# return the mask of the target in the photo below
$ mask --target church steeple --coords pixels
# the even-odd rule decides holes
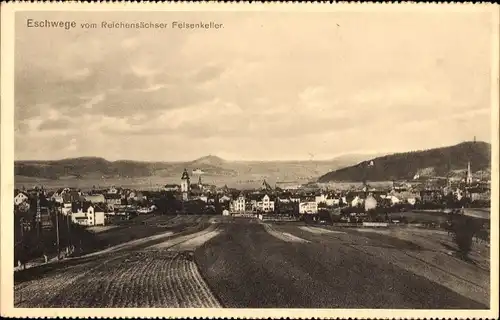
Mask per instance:
[[[468,163],[467,172],[466,183],[468,184],[472,184],[472,175],[470,161]]]
[[[183,200],[187,200],[190,189],[190,180],[189,175],[186,169],[185,168],[181,178],[181,191],[183,196]]]
[[[181,179],[182,180],[190,180],[189,175],[187,171],[187,169],[184,169]]]

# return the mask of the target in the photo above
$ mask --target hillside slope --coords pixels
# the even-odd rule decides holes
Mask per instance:
[[[343,181],[383,181],[405,179],[412,179],[415,174],[427,174],[433,176],[446,176],[450,171],[457,170],[466,169],[469,160],[471,163],[471,169],[473,172],[489,170],[491,163],[491,144],[484,142],[465,142],[452,146],[432,149],[428,150],[394,154],[367,160],[356,165],[330,172],[322,176],[317,180],[320,182]],[[368,165],[373,161],[373,166]]]
[[[260,179],[264,177],[274,176],[284,180],[305,179],[313,179],[327,172],[356,163],[365,158],[360,155],[346,156],[341,158],[324,161],[229,161],[210,155],[192,161],[180,162],[145,162],[124,160],[114,161],[109,161],[102,158],[94,157],[75,158],[51,161],[15,161],[15,177],[21,177],[25,180],[31,178],[57,180],[66,179],[74,179],[124,177],[132,178],[157,176],[162,177],[178,177],[185,168],[190,172],[199,169],[207,176],[232,177],[239,177],[243,179]]]

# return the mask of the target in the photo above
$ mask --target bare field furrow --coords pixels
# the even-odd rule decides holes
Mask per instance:
[[[167,261],[158,259],[159,268],[161,271],[159,280],[161,296],[161,306],[171,306],[175,308],[179,307],[179,304],[175,296],[175,292],[170,275],[170,264],[171,266],[170,260]]]
[[[107,306],[109,307],[120,307],[122,303],[124,293],[124,286],[125,282],[124,278],[125,278],[129,270],[122,270],[121,271],[119,267],[113,272],[115,274],[113,275],[114,285],[110,288],[112,288],[113,295],[112,296],[113,298],[111,304]]]
[[[134,261],[123,286],[126,293],[123,300],[120,307],[139,307],[139,305],[144,305],[146,296],[145,287],[141,277],[145,271],[144,266],[148,266],[148,260],[147,258],[140,261]]]
[[[115,277],[111,277],[107,280],[106,281],[107,285],[107,289],[106,291],[107,295],[106,299],[103,300],[103,307],[107,308],[113,306],[114,304],[115,299],[118,294],[117,287],[114,282],[116,282]]]
[[[37,281],[31,281],[23,286],[23,288],[15,291],[15,305],[18,307],[24,307],[31,306],[35,307],[42,306],[52,298],[54,293],[64,289],[65,287],[70,285],[74,276],[69,273],[57,275],[55,277],[47,278]]]
[[[182,295],[180,291],[179,286],[178,279],[176,274],[177,272],[175,268],[176,265],[175,256],[168,261],[168,265],[166,266],[168,269],[168,275],[167,277],[170,284],[171,288],[172,297],[176,302],[177,307],[182,307]]]
[[[151,300],[151,304],[147,307],[159,307],[167,305],[165,286],[169,284],[166,283],[166,279],[164,279],[165,271],[163,267],[164,263],[162,259],[155,259],[152,265],[152,270],[157,270],[154,272],[152,272],[154,276],[148,277],[148,287],[153,289],[154,295],[154,299]]]
[[[199,273],[197,265],[193,262],[192,261],[189,265],[192,276],[195,280],[199,289],[198,293],[199,292],[201,292],[206,300],[205,299],[206,303],[203,307],[216,308],[222,307],[221,306],[212,293],[208,286],[204,281],[202,278],[200,273]]]
[[[58,293],[65,290],[70,287],[80,278],[85,276],[89,271],[88,266],[91,265],[87,263],[78,267],[67,269],[60,273],[47,276],[43,278],[22,283],[15,286],[14,291],[15,305],[21,307],[32,307],[43,306],[50,302]]]
[[[182,274],[186,276],[186,280],[184,282],[187,288],[186,293],[186,302],[193,307],[200,307],[203,305],[202,301],[199,296],[199,292],[197,290],[195,281],[192,281],[195,279],[190,279],[190,274],[188,268],[189,261],[183,257],[181,260],[181,269],[178,271]]]
[[[61,274],[54,273],[44,278],[25,282],[17,286],[18,306],[29,307],[146,307],[209,307],[219,305],[202,279],[192,258],[183,252],[170,251],[166,248],[160,250],[138,251],[121,254],[107,260],[97,259],[85,266],[81,265],[66,269]]]
[[[189,306],[189,303],[186,296],[187,290],[185,284],[185,277],[179,272],[181,267],[182,262],[180,258],[180,254],[175,257],[174,261],[173,270],[174,270],[173,274],[175,275],[177,288],[179,289],[179,296],[181,304],[181,308],[185,308],[185,307]]]
[[[209,296],[206,291],[201,284],[199,280],[201,280],[197,276],[196,272],[194,272],[195,263],[191,261],[189,261],[187,265],[187,267],[188,267],[186,271],[190,276],[193,280],[193,285],[195,288],[194,290],[200,298],[200,307],[210,307],[211,303],[211,300]]]

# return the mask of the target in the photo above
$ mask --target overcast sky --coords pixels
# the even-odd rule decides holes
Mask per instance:
[[[15,159],[56,159],[81,156],[99,156],[110,160],[123,159],[161,161],[190,160],[210,154],[233,160],[311,159],[326,159],[345,153],[407,151],[450,145],[474,138],[490,142],[490,110],[491,16],[479,13],[415,13],[411,14],[325,13],[140,13],[21,13],[16,16],[15,73]],[[63,30],[26,28],[26,18],[43,19],[74,19],[77,23],[103,20],[169,22],[176,20],[195,22],[202,20],[225,24],[223,30],[133,30],[129,29]]]

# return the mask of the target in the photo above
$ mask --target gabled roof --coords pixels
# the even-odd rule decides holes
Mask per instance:
[[[29,198],[29,196],[26,192],[17,190],[15,190],[15,197],[19,195],[19,194],[23,194],[25,196]]]
[[[269,191],[273,190],[272,188],[266,180],[264,179],[262,184],[262,188],[263,190],[267,190]]]
[[[315,197],[313,196],[301,196],[300,199],[302,201],[311,202],[315,202]]]
[[[253,200],[257,201],[261,199],[263,195],[259,194],[251,193],[253,194],[249,194],[247,198],[250,200]]]
[[[95,204],[97,205],[94,205],[94,212],[105,212],[105,213],[107,212],[107,208],[99,204]]]
[[[94,209],[94,205],[92,203],[88,202],[84,202],[82,205],[82,209],[83,211],[87,211],[90,207],[93,207]]]

